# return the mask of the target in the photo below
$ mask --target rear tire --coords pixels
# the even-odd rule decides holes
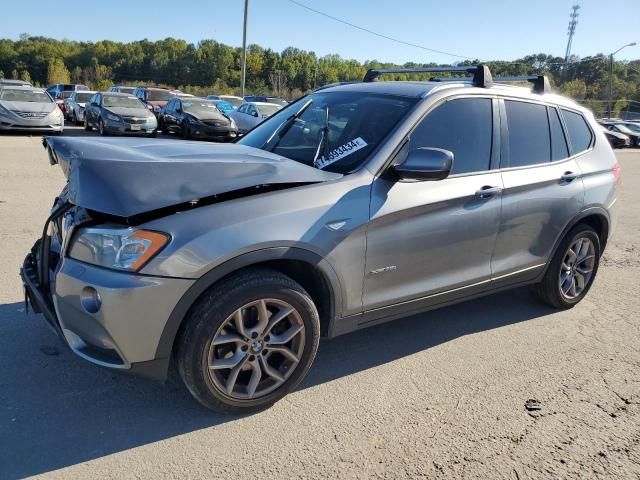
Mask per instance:
[[[593,228],[585,224],[578,224],[567,233],[560,243],[543,278],[539,283],[532,286],[532,291],[539,300],[555,308],[562,309],[572,308],[584,298],[591,287],[596,276],[600,262],[601,248],[599,236]]]
[[[252,269],[235,274],[204,293],[192,308],[176,340],[175,352],[178,370],[183,381],[193,396],[205,407],[228,414],[249,413],[267,408],[293,390],[307,374],[315,357],[318,347],[320,327],[318,312],[309,295],[299,284],[281,273],[268,269]]]

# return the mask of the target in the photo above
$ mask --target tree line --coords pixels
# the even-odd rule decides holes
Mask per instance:
[[[143,40],[126,43],[106,40],[95,42],[61,40],[22,34],[18,40],[0,39],[0,77],[23,79],[42,86],[58,83],[84,83],[97,90],[103,90],[114,84],[143,85],[156,85],[181,89],[193,94],[216,93],[235,94],[239,93],[242,50],[210,39],[203,40],[195,44],[172,38],[155,41]],[[319,57],[313,52],[290,47],[280,52],[254,44],[247,48],[247,92],[295,98],[319,86],[335,82],[361,80],[368,68],[441,66],[435,63],[409,63],[398,65],[373,60],[361,62],[334,54]],[[608,96],[609,68],[608,57],[601,54],[582,58],[573,58],[566,65],[563,58],[541,53],[526,56],[514,61],[486,61],[494,76],[507,75],[545,74],[559,90],[591,108],[600,116],[605,111]],[[615,62],[613,81],[614,115],[623,110],[640,111],[640,59],[629,62]],[[393,74],[396,80],[425,78],[419,75]],[[458,63],[464,65],[481,63],[477,60]]]

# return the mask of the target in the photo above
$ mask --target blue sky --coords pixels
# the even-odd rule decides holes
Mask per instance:
[[[570,8],[576,0],[298,0],[311,7],[380,33],[427,47],[474,58],[511,60],[527,54],[542,52],[564,56]],[[170,36],[195,42],[208,37],[235,46],[241,45],[243,0],[185,0],[181,2],[158,0],[150,2],[107,0],[94,7],[91,0],[66,0],[54,3],[65,7],[54,12],[51,0],[20,0],[2,8],[2,25],[0,36],[17,39],[20,33],[78,40],[107,40],[128,41],[146,38],[154,40]],[[457,58],[394,43],[325,18],[284,0],[250,0],[248,41],[280,51],[290,45],[320,54],[337,53],[345,58],[370,59],[400,63],[407,61],[449,63]],[[637,24],[640,13],[639,0],[617,0],[611,3],[600,0],[582,0],[579,21],[573,43],[573,52],[580,56],[610,52],[629,42],[640,40]],[[640,58],[640,46],[627,48],[618,55],[618,59]]]

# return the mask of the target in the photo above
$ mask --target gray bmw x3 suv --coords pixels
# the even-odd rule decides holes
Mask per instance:
[[[269,406],[295,388],[311,368],[321,336],[330,337],[511,287],[529,285],[540,299],[556,308],[570,308],[581,300],[591,287],[613,226],[619,168],[607,140],[589,112],[566,98],[550,93],[545,77],[533,77],[533,89],[500,84],[484,66],[462,69],[473,77],[421,82],[373,81],[389,71],[369,71],[363,82],[323,87],[286,107],[232,145],[134,139],[44,138],[51,164],[59,164],[68,178],[39,239],[25,260],[21,274],[29,301],[76,354],[100,366],[163,380],[172,361],[192,395],[207,407],[227,412],[245,412]]]

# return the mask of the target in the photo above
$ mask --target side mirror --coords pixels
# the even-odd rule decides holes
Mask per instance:
[[[402,180],[412,180],[416,181],[435,180],[441,180],[447,178],[451,171],[453,164],[454,156],[452,152],[447,150],[436,148],[426,147],[422,147],[410,151],[402,161],[392,166],[393,172]]]
[[[259,116],[258,112],[253,112],[252,116],[253,115],[255,117],[259,117]]]

